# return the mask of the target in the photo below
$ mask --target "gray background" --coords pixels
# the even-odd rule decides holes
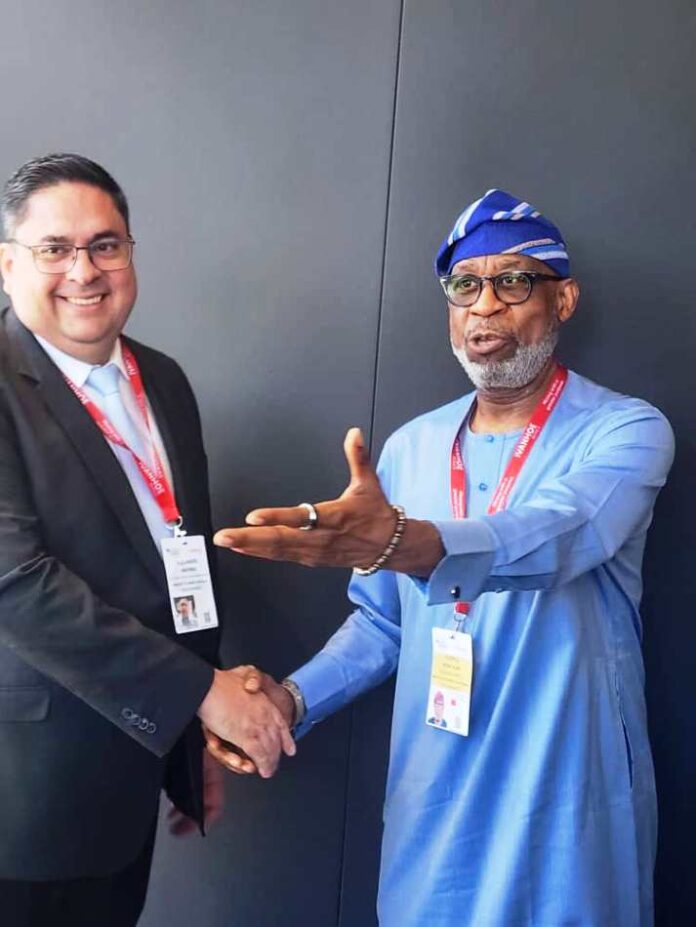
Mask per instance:
[[[469,388],[447,345],[445,312],[431,270],[432,254],[461,208],[492,185],[520,194],[557,220],[565,232],[583,289],[581,309],[566,331],[562,354],[576,369],[617,389],[646,397],[667,412],[677,432],[678,454],[670,485],[660,499],[646,561],[645,644],[661,821],[657,884],[659,925],[694,923],[696,900],[690,869],[696,767],[694,581],[696,445],[691,406],[696,328],[693,303],[695,140],[692,51],[696,16],[691,0],[603,0],[564,5],[546,0],[380,0],[264,0],[156,0],[116,4],[96,0],[2,3],[0,74],[3,90],[1,176],[31,156],[51,150],[78,150],[106,164],[132,199],[141,295],[129,331],[180,359],[200,398],[212,470],[216,524],[235,524],[251,506],[334,496],[344,487],[341,437],[352,423],[364,427],[376,452],[395,425]],[[229,778],[226,817],[207,840],[159,841],[145,926],[372,927],[390,694],[388,685],[325,723],[302,743],[300,754],[271,783]],[[225,645],[228,662],[254,661],[282,675],[311,655],[347,612],[344,575],[223,558],[230,619]]]

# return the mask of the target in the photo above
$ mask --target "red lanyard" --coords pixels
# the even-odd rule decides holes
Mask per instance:
[[[536,407],[514,449],[510,460],[488,508],[487,513],[494,514],[507,508],[509,498],[521,471],[560,397],[567,382],[568,370],[557,364],[553,377],[545,394]],[[451,502],[454,519],[466,518],[466,478],[459,435],[458,433],[452,448],[450,472],[451,484]],[[470,611],[470,602],[457,602],[454,609],[458,614],[465,615]]]
[[[130,448],[103,412],[82,389],[66,377],[66,381],[99,428],[107,440],[129,451],[162,513],[165,522],[171,526],[181,526],[181,515],[159,455],[153,443],[152,444],[155,466],[154,470]],[[135,357],[127,346],[122,345],[122,354],[127,376],[146,426],[151,442],[152,438],[145,394],[141,376]]]

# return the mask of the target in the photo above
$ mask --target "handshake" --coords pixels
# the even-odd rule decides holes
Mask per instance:
[[[269,778],[276,772],[282,752],[291,757],[297,752],[290,730],[295,722],[295,701],[289,691],[270,676],[253,666],[240,666],[230,670],[215,670],[214,681],[198,712],[204,731],[208,753],[227,769],[240,774],[258,773],[262,778]]]

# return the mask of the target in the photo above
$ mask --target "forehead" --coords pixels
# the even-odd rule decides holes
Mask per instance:
[[[551,269],[542,262],[526,255],[516,254],[497,254],[468,258],[463,260],[454,265],[450,273],[454,275],[467,273],[482,274],[493,274],[507,270],[523,270],[550,273]]]
[[[23,236],[30,236],[37,241],[44,237],[89,238],[107,231],[124,236],[127,232],[124,220],[110,195],[100,188],[85,183],[63,182],[39,190],[32,194],[27,201],[22,219],[17,226]]]

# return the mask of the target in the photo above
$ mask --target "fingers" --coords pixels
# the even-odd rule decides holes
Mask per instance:
[[[228,670],[216,670],[212,686],[199,708],[198,714],[207,729],[206,735],[209,753],[233,771],[251,771],[243,760],[225,754],[224,750],[234,744],[254,765],[260,776],[267,779],[274,774],[283,752],[293,753],[294,747],[287,738],[287,727],[280,712],[264,692],[247,692],[244,687],[244,668]],[[214,738],[215,733],[220,740]]]
[[[292,530],[282,526],[266,527],[231,528],[219,530],[213,537],[214,545],[227,548],[243,554],[269,559],[283,559],[286,549],[293,549],[292,541],[288,544],[289,538],[284,537],[284,533]],[[299,536],[304,538],[305,533],[308,537],[312,532],[306,532]],[[293,530],[292,534],[296,537],[300,534]],[[258,510],[259,512],[272,510]]]
[[[206,744],[206,750],[220,765],[237,774],[244,775],[257,773],[257,768],[253,761],[237,747],[224,741],[205,727],[203,727]]]
[[[280,712],[265,696],[257,695],[251,697],[258,699],[263,698],[266,703],[261,714],[256,717],[251,735],[248,741],[244,740],[240,743],[245,751],[256,764],[260,775],[264,778],[269,778],[276,772],[282,752],[289,756],[294,756],[296,752],[296,745]]]
[[[177,837],[189,834],[197,830],[197,824],[193,820],[189,818],[172,805],[167,814],[167,822],[169,833]]]
[[[245,744],[245,751],[256,765],[260,778],[271,778],[275,773],[279,764],[281,749],[279,739],[270,731],[258,731],[251,740]]]
[[[278,735],[280,748],[287,756],[295,756],[297,751],[296,745],[288,726],[280,710],[274,704],[272,712],[274,724]]]
[[[210,827],[221,818],[224,810],[224,785],[223,778],[224,774],[220,766],[207,751],[203,753],[203,788],[204,820],[206,827]]]
[[[225,768],[237,774],[248,774],[256,772],[263,778],[269,778],[276,772],[282,754],[295,756],[296,746],[283,713],[270,697],[279,686],[271,677],[252,666],[241,666],[231,670],[217,672],[215,685],[225,688],[224,699],[232,699],[234,709],[228,700],[226,706],[226,717],[220,718],[213,713],[209,704],[203,729],[208,753]]]
[[[302,563],[306,565],[316,565],[317,558],[326,547],[326,533],[320,530],[303,532],[283,526],[269,526],[265,527],[231,528],[218,531],[214,537],[214,543],[218,546],[227,548],[244,555],[273,560],[285,560]]]
[[[217,740],[217,742],[207,742],[206,749],[211,756],[221,765],[230,771],[240,775],[246,775],[258,773],[256,766],[251,759],[237,752],[233,746],[224,746],[222,741]]]
[[[308,512],[304,507],[297,506],[293,507],[267,508],[256,509],[247,514],[245,520],[248,525],[257,526],[283,526],[297,529],[308,526]]]
[[[208,829],[222,818],[224,809],[223,800],[212,797],[204,802],[204,819],[205,827]]]
[[[264,694],[259,693],[246,696],[253,701],[247,709],[248,714],[241,724],[239,742],[241,749],[255,765],[261,778],[270,778],[276,771],[280,761],[281,754],[285,752],[290,756],[294,755],[295,746],[281,715]],[[228,766],[231,760],[232,766],[239,765],[228,757]]]
[[[357,426],[349,429],[345,436],[343,450],[349,467],[351,483],[360,481],[372,470],[368,453],[361,430]]]
[[[291,757],[296,755],[297,749],[296,744],[288,728],[283,724],[281,731],[281,740],[283,752],[288,756]]]
[[[249,693],[256,693],[263,689],[266,674],[253,665],[244,665],[234,668],[233,672],[241,676],[243,680],[244,690]]]

